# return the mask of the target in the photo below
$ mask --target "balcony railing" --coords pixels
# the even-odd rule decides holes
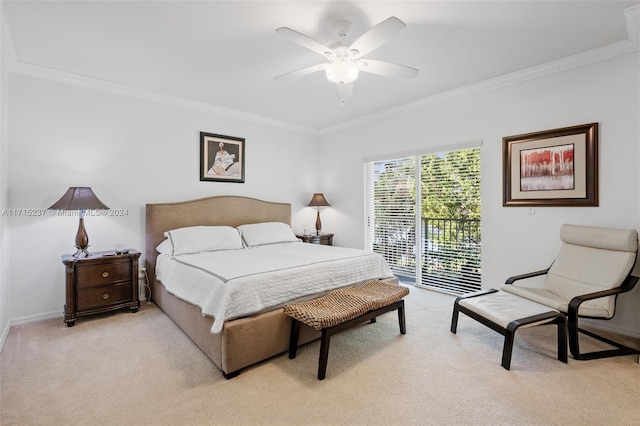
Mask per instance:
[[[421,229],[421,278],[418,284],[452,294],[461,294],[481,289],[481,244],[480,221],[473,219],[455,219],[423,218]],[[386,220],[378,216],[376,222],[374,250],[384,256],[394,273],[403,280],[416,283],[416,250],[415,231],[412,218],[400,222],[397,217]]]
[[[421,284],[454,294],[460,294],[479,290],[481,285],[481,243],[480,220],[468,219],[450,219],[422,218],[423,239]]]

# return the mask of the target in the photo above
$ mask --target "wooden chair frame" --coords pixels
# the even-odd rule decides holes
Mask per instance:
[[[476,292],[460,296],[455,300],[450,331],[456,335],[459,313],[463,313],[504,336],[503,351],[501,364],[506,370],[510,370],[515,334],[519,327],[524,326],[542,321],[548,321],[539,325],[548,325],[555,324],[557,327],[557,344],[558,360],[567,363],[567,351],[566,318],[562,313],[554,309],[549,308],[549,312],[542,313],[532,316],[515,319],[508,324],[506,328],[473,311],[459,304],[462,300],[474,297],[481,297],[499,291],[495,289],[489,289],[482,291]]]
[[[581,316],[578,314],[580,305],[586,301],[611,296],[616,296],[616,301],[619,294],[631,291],[635,286],[639,279],[638,277],[634,276],[630,272],[620,286],[615,288],[577,296],[570,300],[568,307],[568,312],[563,312],[567,318],[569,346],[572,357],[577,360],[586,360],[634,354],[640,354],[640,350],[629,347],[598,334],[591,331],[580,328],[579,323],[579,318],[586,318],[602,320],[607,320],[612,318],[605,318],[586,316]],[[579,332],[615,347],[616,349],[587,352],[586,353],[580,352],[579,341]],[[505,284],[512,284],[517,281],[547,274],[550,268],[514,276],[507,279]]]

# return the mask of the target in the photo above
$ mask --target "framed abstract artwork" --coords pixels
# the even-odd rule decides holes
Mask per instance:
[[[200,134],[200,181],[231,182],[244,183],[245,177],[245,138],[232,137],[202,132]]]
[[[598,122],[519,135],[503,137],[503,206],[598,206]]]

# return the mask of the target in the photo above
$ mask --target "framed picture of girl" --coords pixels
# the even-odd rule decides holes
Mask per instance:
[[[245,177],[245,139],[241,138],[202,132],[200,132],[200,181],[231,182],[240,183],[244,183]]]

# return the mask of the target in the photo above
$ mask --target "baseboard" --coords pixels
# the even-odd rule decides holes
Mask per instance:
[[[9,321],[6,326],[0,338],[0,353],[3,348],[9,333],[12,326],[26,324],[54,318],[62,318],[60,311],[52,312],[34,315],[22,317],[17,318]]]
[[[640,339],[640,331],[635,329],[614,324],[603,321],[585,319],[581,319],[580,324],[594,329]],[[13,325],[20,325],[55,318],[62,318],[61,313],[58,311],[17,318],[8,322],[0,337],[0,352],[1,352],[10,330]],[[146,301],[146,297],[140,298],[141,303]]]
[[[7,322],[5,329],[4,329],[2,334],[0,337],[0,352],[1,352],[3,348],[9,333],[11,326],[11,322]]]
[[[11,327],[17,325],[21,325],[35,322],[57,318],[60,318],[62,322],[63,315],[59,310],[51,312],[33,315],[21,317],[10,320],[3,332],[2,337],[0,341],[0,351],[3,346],[7,336]],[[141,303],[146,301],[146,296],[140,299]]]
[[[21,325],[55,318],[63,318],[63,314],[59,311],[51,312],[33,315],[21,317],[11,320],[10,323],[11,326],[17,325]]]
[[[585,326],[594,329],[634,338],[640,339],[640,330],[634,329],[605,321],[594,320],[588,319],[580,319],[579,321],[580,327]]]

